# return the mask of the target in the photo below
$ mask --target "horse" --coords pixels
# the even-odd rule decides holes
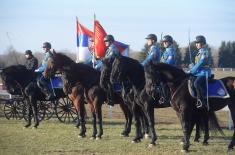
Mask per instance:
[[[104,59],[103,62],[103,66],[102,64],[101,70],[100,85],[107,93],[110,92],[110,89],[113,89],[115,93],[118,93],[121,98],[123,99],[124,103],[128,109],[129,118],[126,122],[125,128],[127,129],[126,132],[130,133],[131,129],[133,108],[134,102],[134,94],[131,87],[132,87],[129,81],[127,79],[126,81],[119,84],[118,84],[113,85],[110,80],[110,76],[112,68],[112,61],[111,61],[108,59]],[[148,122],[147,124],[147,119],[143,113],[141,113],[140,108],[139,106],[137,109],[141,115],[140,118],[142,128],[143,132],[142,130],[143,136],[144,134],[146,138],[148,137],[149,129]],[[118,92],[115,92],[115,90],[117,91],[117,85],[122,88]]]
[[[135,91],[135,97],[137,101],[137,105],[141,105],[142,108],[145,113],[149,112],[153,123],[154,125],[154,112],[153,108],[163,108],[170,107],[170,101],[169,103],[159,104],[159,100],[161,96],[159,94],[155,95],[150,94],[152,87],[150,84],[149,80],[145,81],[145,79],[149,79],[148,78],[144,71],[143,67],[138,61],[131,58],[120,56],[121,57],[116,57],[113,63],[113,68],[111,74],[111,81],[126,81],[130,80]],[[207,120],[203,119],[204,122],[200,122],[195,120],[196,126],[196,135],[194,141],[199,141],[200,135],[200,127],[204,127],[203,126]],[[214,113],[210,113],[210,120],[214,122],[213,127],[217,129],[216,122],[216,118]],[[204,144],[207,144],[207,141],[209,137],[209,133],[207,129],[205,129]],[[152,145],[152,141],[149,146],[151,147]],[[137,140],[135,138],[133,141]],[[145,110],[148,109],[147,111]]]
[[[110,79],[112,83],[119,82],[121,83],[127,80],[130,81],[133,90],[134,96],[133,112],[135,119],[136,134],[132,142],[139,142],[141,138],[140,126],[139,115],[139,111],[136,110],[137,107],[140,107],[141,111],[144,113],[147,118],[151,135],[151,141],[149,145],[149,147],[156,145],[155,141],[157,140],[157,137],[154,125],[154,100],[146,94],[146,92],[144,88],[145,86],[145,80],[144,69],[142,65],[136,60],[128,57],[120,56],[116,56],[113,62],[112,67],[111,75]]]
[[[148,67],[150,78],[150,84],[157,88],[162,81],[169,86],[172,94],[171,101],[171,105],[176,112],[181,122],[182,127],[183,131],[184,137],[182,152],[188,152],[190,144],[189,141],[194,124],[194,120],[201,119],[197,116],[201,114],[206,117],[208,113],[207,109],[200,109],[196,108],[196,98],[192,97],[190,93],[188,85],[188,81],[192,75],[186,74],[183,70],[167,64],[162,63],[154,64],[149,62]],[[227,77],[220,79],[225,87],[230,97],[228,98],[223,98],[209,97],[208,101],[209,105],[209,112],[219,110],[223,108],[228,105],[232,118],[234,124],[235,122],[235,90],[234,92],[235,84],[235,77]],[[232,139],[228,146],[228,151],[232,150],[235,144],[235,130],[233,133]]]
[[[102,113],[101,109],[102,105],[107,99],[107,95],[103,89],[99,86],[100,78],[100,71],[96,70],[90,66],[80,63],[76,63],[71,59],[67,56],[61,53],[57,53],[54,51],[52,55],[52,58],[48,61],[47,66],[45,71],[45,75],[48,76],[53,75],[52,72],[58,71],[62,73],[62,77],[64,91],[72,101],[76,108],[80,114],[80,123],[81,127],[80,130],[79,137],[85,137],[86,130],[84,116],[85,107],[84,109],[85,100],[89,104],[93,119],[93,133],[90,139],[101,139],[103,132],[102,117]],[[127,109],[123,103],[123,99],[116,95],[114,97],[115,105],[119,103],[126,116],[128,113]],[[129,133],[128,129],[123,129],[125,130],[121,133],[125,136]],[[99,126],[99,130],[97,133],[97,122]],[[96,121],[98,117],[98,122]]]
[[[27,124],[23,127],[27,128],[32,125],[31,124],[32,116],[33,114],[35,122],[33,128],[37,128],[39,125],[38,112],[39,114],[37,107],[37,101],[46,101],[45,96],[44,94],[38,86],[36,81],[37,73],[27,69],[24,65],[13,65],[3,69],[1,73],[1,76],[3,84],[5,85],[8,92],[13,95],[21,95],[26,100],[28,111],[28,117]],[[65,97],[65,95],[62,90],[58,89],[55,89],[55,91],[56,97],[50,100],[54,101],[60,98]]]

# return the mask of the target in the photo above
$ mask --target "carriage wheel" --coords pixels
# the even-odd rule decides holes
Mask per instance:
[[[78,113],[73,104],[71,100],[67,97],[68,98],[63,98],[57,101],[57,103],[55,107],[55,113],[60,122],[66,123],[75,122],[77,121],[78,117]]]
[[[23,108],[24,104],[23,100],[12,100],[4,104],[4,114],[7,119],[22,119],[23,117]]]
[[[40,101],[39,105],[40,109],[45,111],[45,114],[44,119],[48,120],[54,115],[55,111],[55,102],[57,101]]]
[[[46,110],[45,109],[43,106],[42,107],[40,102],[37,102],[38,116],[39,121],[42,121],[45,117]],[[23,116],[26,121],[28,120],[28,114],[29,112],[27,107],[25,103],[24,105],[23,112]],[[33,119],[33,116],[32,117]]]

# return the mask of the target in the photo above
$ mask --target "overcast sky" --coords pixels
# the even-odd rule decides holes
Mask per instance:
[[[148,33],[155,33],[160,41],[160,34],[170,34],[178,42],[181,47],[188,45],[188,29],[191,28],[191,41],[199,34],[205,35],[208,43],[212,46],[219,47],[222,40],[229,41],[235,41],[235,0],[167,0],[120,0],[116,1],[108,0],[0,0],[0,53],[3,53],[11,43],[17,51],[23,52],[28,49],[35,51],[41,51],[42,43],[48,41],[52,43],[53,48],[60,50],[66,49],[72,51],[76,51],[76,37],[75,20],[77,16],[82,24],[92,30],[93,28],[94,13],[108,34],[113,34],[116,40],[129,44],[131,48],[138,51],[141,50],[146,40],[144,39]]]

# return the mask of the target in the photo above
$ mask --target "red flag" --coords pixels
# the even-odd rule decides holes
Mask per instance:
[[[94,23],[94,44],[95,48],[94,48],[96,56],[99,57],[103,57],[105,56],[105,52],[106,48],[104,41],[104,37],[107,35],[105,31],[98,21],[95,18]]]

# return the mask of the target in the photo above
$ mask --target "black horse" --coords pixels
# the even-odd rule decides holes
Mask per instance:
[[[150,75],[150,84],[154,86],[158,86],[163,79],[166,84],[170,87],[172,95],[171,100],[171,104],[174,110],[176,111],[181,123],[183,129],[184,139],[183,151],[188,151],[190,145],[189,141],[194,124],[196,119],[197,120],[201,118],[197,116],[201,114],[207,117],[208,111],[205,109],[200,109],[196,108],[196,99],[191,96],[188,87],[188,81],[191,76],[187,74],[181,69],[177,68],[173,66],[162,63],[157,64],[149,63],[147,68]],[[216,111],[221,109],[228,105],[233,119],[233,123],[235,123],[235,90],[234,92],[235,84],[235,77],[228,77],[220,79],[223,83],[227,90],[231,98],[209,98],[209,103],[210,111]],[[233,149],[235,142],[235,131],[234,131],[232,139],[228,147],[229,150]]]
[[[45,71],[45,75],[49,76],[53,72],[58,71],[62,73],[62,78],[64,86],[64,91],[73,102],[77,110],[79,110],[80,116],[80,120],[81,130],[78,136],[84,137],[86,132],[84,116],[85,108],[84,109],[85,100],[88,105],[89,103],[93,118],[93,133],[91,138],[95,138],[100,139],[103,134],[102,117],[102,113],[101,109],[102,105],[107,99],[107,95],[103,89],[99,86],[100,78],[100,72],[87,65],[80,63],[76,63],[71,59],[65,55],[60,53],[53,52],[52,59],[49,60]],[[125,116],[129,116],[129,113],[128,109],[123,102],[122,98],[118,94],[114,95],[114,100],[115,104],[120,104],[121,107],[125,114]],[[122,134],[127,136],[129,132],[129,128],[125,128]],[[99,133],[97,133],[97,125],[96,127],[97,122],[96,120],[98,117]],[[129,117],[127,117],[128,119],[129,122]]]
[[[111,81],[116,81],[127,82],[129,79],[135,93],[135,99],[136,105],[140,105],[145,113],[149,113],[148,115],[153,116],[150,118],[153,124],[154,124],[154,112],[153,108],[161,108],[170,107],[170,103],[160,104],[159,103],[160,96],[159,93],[155,93],[157,86],[156,88],[150,80],[145,81],[145,78],[149,80],[148,75],[146,75],[144,71],[142,66],[139,63],[139,62],[133,59],[126,57],[120,56],[122,57],[116,57],[115,59],[112,67],[113,67],[111,75]],[[205,125],[203,124],[207,124],[208,120],[205,118],[208,118],[208,117],[206,117],[199,121],[197,120],[193,120],[196,124],[196,130],[195,141],[199,141],[200,135],[200,128],[205,127],[204,130],[205,128],[204,144],[207,144],[207,142],[209,138],[209,132]],[[216,124],[217,119],[214,113],[209,113],[210,118],[209,119],[213,122],[212,127],[212,129],[218,129],[219,131],[219,128]],[[138,116],[138,112],[136,112],[137,117]],[[203,116],[197,116],[201,118]],[[137,136],[138,138],[138,132],[137,134],[136,138]],[[136,119],[137,123],[138,124],[138,119],[137,121]],[[160,90],[162,89],[158,89],[156,90]],[[134,142],[136,139],[135,137]],[[138,125],[137,126],[138,129]]]
[[[128,113],[129,117],[128,121],[126,121],[126,133],[128,130],[128,134],[131,130],[132,118],[133,108],[134,103],[135,105],[134,98],[134,93],[132,89],[132,85],[130,81],[127,79],[121,83],[119,84],[119,88],[121,84],[122,89],[118,91],[120,92],[115,92],[115,87],[118,85],[113,85],[110,80],[110,76],[112,69],[112,61],[108,60],[110,59],[105,59],[104,61],[103,59],[103,64],[101,68],[100,86],[108,93],[112,91],[109,90],[111,90],[117,94],[123,99],[124,103],[128,109]],[[149,127],[147,119],[140,109],[142,108],[137,105],[137,110],[140,115],[141,127],[143,135],[147,138],[149,133]]]
[[[36,77],[37,75],[33,71],[27,70],[25,66],[21,65],[14,65],[4,68],[1,73],[1,77],[4,85],[5,85],[8,92],[13,95],[21,95],[26,99],[28,111],[29,111],[28,116],[27,125],[26,123],[25,127],[29,127],[31,124],[32,116],[34,116],[35,123],[33,127],[37,128],[39,124],[38,113],[37,105],[37,101],[46,101],[45,96],[44,94],[38,86],[36,82]],[[56,89],[55,91],[56,97],[52,99],[54,100],[54,101],[60,98],[65,97],[65,95],[62,90],[63,89]]]
[[[142,111],[145,115],[147,118],[150,129],[151,137],[151,141],[149,145],[149,147],[155,145],[155,141],[157,140],[157,136],[155,131],[154,122],[154,102],[153,98],[148,95],[147,94],[145,88],[145,80],[144,69],[143,67],[138,61],[131,58],[126,57],[122,56],[117,56],[114,61],[112,65],[111,80],[113,82],[119,82],[121,83],[126,81],[130,81],[133,90],[134,96],[133,112],[135,119],[136,135],[134,139],[133,138],[133,142],[137,142],[140,141],[141,137],[140,122],[140,118],[139,120],[140,115],[136,108],[140,107]]]

